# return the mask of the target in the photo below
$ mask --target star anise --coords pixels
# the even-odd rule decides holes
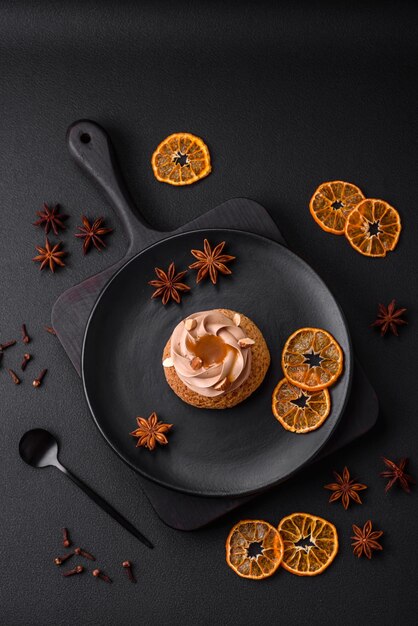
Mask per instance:
[[[40,270],[43,270],[47,265],[49,268],[53,273],[55,270],[55,266],[65,267],[65,265],[62,259],[66,254],[66,252],[60,249],[62,242],[52,245],[46,236],[45,247],[40,246],[36,246],[36,250],[40,253],[32,259],[33,261],[41,263]]]
[[[68,219],[68,215],[62,214],[60,212],[60,205],[56,204],[54,208],[50,208],[47,203],[43,203],[43,211],[37,211],[36,213],[39,218],[34,224],[36,226],[44,226],[45,233],[49,234],[51,227],[55,235],[58,235],[58,230],[60,227],[63,231],[66,228],[62,220]]]
[[[395,483],[399,481],[399,484],[404,491],[408,493],[411,491],[410,486],[416,483],[415,482],[414,478],[405,472],[406,467],[408,462],[408,458],[401,458],[397,464],[387,458],[383,457],[384,464],[390,469],[380,473],[381,476],[390,479],[385,488],[385,492],[388,492]]]
[[[359,558],[364,554],[370,560],[372,556],[372,550],[383,550],[382,546],[377,540],[383,535],[383,531],[372,531],[372,521],[367,521],[362,529],[355,525],[352,526],[354,536],[350,537],[355,541],[352,544],[354,554]]]
[[[222,254],[222,252],[226,242],[224,241],[216,245],[213,251],[207,239],[204,239],[204,251],[192,249],[191,253],[198,261],[190,265],[189,268],[198,270],[196,281],[197,284],[209,274],[209,276],[213,284],[216,284],[217,280],[218,272],[225,275],[232,274],[232,271],[224,264],[235,259],[235,257],[230,255]]]
[[[153,412],[148,419],[137,417],[138,428],[129,434],[133,436],[139,438],[136,447],[144,447],[154,451],[157,443],[164,445],[168,444],[168,440],[164,433],[165,433],[171,429],[173,425],[164,423],[159,421],[156,412]]]
[[[407,321],[400,317],[408,310],[405,308],[396,309],[396,302],[394,298],[387,307],[381,304],[378,307],[378,314],[377,319],[373,322],[372,326],[380,326],[381,336],[384,336],[389,329],[394,335],[398,336],[397,326],[407,324]]]
[[[357,483],[352,479],[350,479],[350,474],[347,467],[344,468],[342,476],[335,471],[333,472],[336,478],[337,482],[326,485],[323,487],[334,492],[329,498],[329,502],[333,502],[341,498],[341,500],[345,510],[347,510],[350,503],[350,498],[359,504],[363,504],[357,492],[368,488],[365,484]]]
[[[152,298],[162,297],[162,304],[165,306],[171,297],[175,302],[180,303],[181,297],[179,292],[189,291],[190,287],[180,281],[187,274],[187,270],[180,272],[176,274],[175,265],[172,261],[166,273],[161,268],[155,268],[155,272],[159,280],[152,280],[147,283],[150,285],[157,288],[152,295]]]
[[[83,253],[86,254],[92,243],[98,251],[107,246],[106,245],[101,237],[113,231],[113,228],[105,228],[101,225],[105,222],[103,216],[97,219],[91,224],[86,216],[82,216],[83,226],[79,226],[77,227],[80,232],[75,234],[75,237],[84,239],[83,246]]]

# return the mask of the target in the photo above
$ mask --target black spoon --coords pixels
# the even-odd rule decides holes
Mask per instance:
[[[153,544],[145,537],[128,521],[106,501],[60,463],[58,457],[58,442],[50,432],[43,429],[33,429],[25,433],[22,437],[19,444],[19,452],[22,459],[28,464],[36,468],[42,468],[50,466],[54,466],[66,475],[106,512],[110,515],[127,530],[149,548],[154,548]]]

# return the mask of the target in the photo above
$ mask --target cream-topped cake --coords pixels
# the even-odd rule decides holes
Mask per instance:
[[[165,347],[163,355],[163,367],[168,384],[181,399],[188,403],[201,408],[225,408],[233,406],[244,400],[258,388],[264,378],[270,362],[270,355],[263,336],[255,324],[245,315],[226,309],[212,309],[191,314],[177,325]]]

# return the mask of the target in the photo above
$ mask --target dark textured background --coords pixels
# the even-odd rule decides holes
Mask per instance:
[[[272,3],[169,3],[2,2],[0,16],[0,340],[16,337],[24,320],[34,341],[29,346],[35,357],[20,387],[13,386],[3,366],[19,367],[23,344],[6,352],[0,375],[0,557],[1,561],[0,620],[4,625],[61,624],[335,624],[373,624],[416,623],[416,530],[417,496],[394,491],[384,495],[380,456],[411,456],[411,472],[417,475],[416,353],[417,278],[416,135],[417,71],[416,15],[410,3],[353,3],[345,10],[338,2],[276,6]],[[118,259],[125,250],[125,239],[111,209],[71,161],[64,145],[67,125],[80,117],[94,118],[111,132],[129,186],[144,216],[156,227],[169,230],[234,196],[247,196],[260,201],[277,221],[291,247],[311,263],[335,293],[348,319],[355,349],[382,403],[379,424],[368,436],[207,529],[188,535],[163,526],[138,488],[137,476],[118,459],[100,436],[88,414],[80,381],[57,340],[41,330],[59,293]],[[224,542],[230,526],[242,517],[263,518],[275,523],[285,514],[301,509],[330,518],[338,527],[342,547],[335,563],[324,575],[309,580],[282,572],[261,583],[239,579],[224,564]],[[368,196],[384,198],[400,210],[404,227],[397,250],[385,259],[371,260],[356,254],[343,239],[325,234],[308,215],[308,200],[319,182],[339,178],[355,182]],[[62,436],[62,461],[105,496],[157,544],[154,552],[142,547],[53,469],[37,472],[22,464],[16,450],[21,433],[36,425],[49,427]],[[149,165],[150,155],[161,138],[182,129],[205,137],[213,158],[213,173],[199,184],[184,189],[158,184]],[[67,268],[55,276],[39,272],[30,260],[43,235],[31,224],[43,201],[60,202],[71,217],[63,239],[70,254]],[[100,564],[116,578],[112,587],[86,576],[64,581],[51,559],[61,552],[60,529],[65,523],[77,541],[100,556]],[[346,465],[368,486],[362,506],[328,505],[323,485],[331,480],[331,470]],[[80,243],[72,237],[82,211],[91,216],[103,214],[115,229],[106,252],[82,257]],[[384,551],[370,562],[353,557],[350,545],[351,525],[370,519],[384,531]],[[409,324],[399,337],[382,338],[369,327],[379,302],[387,303],[394,297],[408,309]],[[137,563],[138,586],[128,585],[117,564],[126,557]],[[45,386],[35,392],[29,382],[44,365],[50,369]]]

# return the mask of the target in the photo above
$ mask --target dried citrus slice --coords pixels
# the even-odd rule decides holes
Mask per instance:
[[[159,144],[157,148],[153,154],[151,162],[155,177],[162,182],[177,186],[187,185],[195,182],[209,174],[211,170],[210,156],[208,148],[201,138],[189,133],[176,133],[169,136]]]
[[[260,579],[269,577],[276,571],[282,561],[283,553],[283,543],[279,532],[267,522],[258,520],[245,520],[237,523],[229,533],[226,543],[226,560],[228,565],[241,577],[253,579]]]
[[[330,396],[327,389],[311,392],[305,391],[293,385],[285,378],[278,383],[273,393],[272,402],[272,410],[274,415],[284,428],[290,431],[298,433],[305,433],[317,429],[326,419],[330,413],[331,403]]]
[[[346,236],[352,247],[365,256],[376,257],[384,257],[388,251],[393,250],[397,244],[401,230],[401,223],[399,213],[390,205],[383,200],[373,199],[364,199],[352,212],[347,219],[345,231]]]
[[[309,208],[314,219],[320,226],[323,230],[339,235],[344,234],[345,230],[346,219],[351,212],[364,198],[364,196],[359,188],[353,184],[342,181],[324,182],[319,186],[311,198]]]
[[[285,377],[293,384],[305,390],[312,391],[320,390],[333,384],[341,374],[343,367],[343,354],[339,345],[329,332],[321,329],[308,327],[297,330],[287,340],[282,353],[282,366]]]
[[[301,576],[314,576],[323,572],[333,561],[338,551],[338,537],[336,528],[333,524],[322,518],[305,513],[294,513],[280,520],[278,529],[283,540],[284,552],[282,566],[291,573]]]

